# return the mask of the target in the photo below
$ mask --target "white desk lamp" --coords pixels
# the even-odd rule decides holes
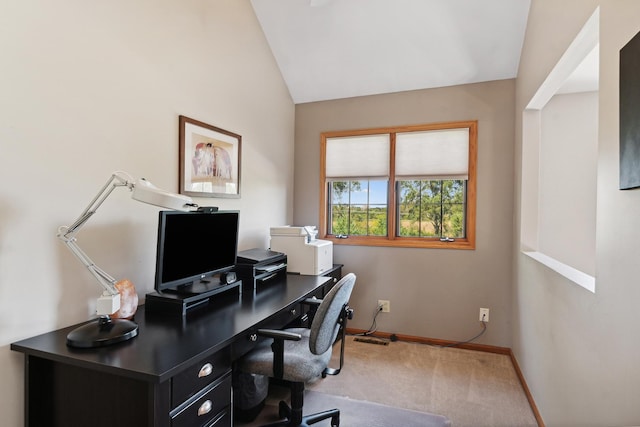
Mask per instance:
[[[186,211],[193,207],[197,207],[190,197],[172,193],[159,189],[143,178],[134,183],[132,177],[124,172],[115,171],[96,196],[72,225],[59,227],[57,235],[67,246],[103,287],[104,291],[97,301],[97,313],[99,318],[71,331],[67,337],[67,345],[74,347],[88,348],[108,345],[134,338],[138,333],[138,325],[130,320],[111,317],[120,310],[121,297],[120,292],[116,286],[117,281],[94,263],[78,245],[76,241],[76,235],[80,229],[96,211],[116,187],[125,187],[132,191],[132,198],[142,202],[169,209]]]

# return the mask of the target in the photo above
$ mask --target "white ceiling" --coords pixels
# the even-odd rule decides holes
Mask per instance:
[[[359,96],[456,85],[512,78],[516,77],[530,4],[530,0],[250,0],[295,104]]]

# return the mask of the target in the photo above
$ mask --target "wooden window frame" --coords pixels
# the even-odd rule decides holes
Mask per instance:
[[[327,132],[321,133],[320,178],[320,195],[319,238],[331,241],[337,245],[382,246],[395,247],[426,248],[459,249],[475,249],[476,239],[476,200],[477,164],[477,120],[404,126]],[[455,238],[454,241],[441,241],[439,237],[429,238],[404,237],[396,236],[397,209],[395,167],[395,145],[397,133],[452,129],[469,128],[469,161],[467,187],[467,194],[465,218],[466,222],[466,238]],[[389,177],[387,215],[387,236],[348,236],[348,238],[341,238],[328,234],[328,182],[326,176],[326,142],[328,138],[371,135],[376,134],[390,134]]]

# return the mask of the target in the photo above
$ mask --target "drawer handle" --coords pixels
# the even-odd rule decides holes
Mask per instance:
[[[298,313],[297,312],[296,309],[291,309],[290,312],[291,315],[294,316]]]
[[[213,406],[211,400],[206,400],[206,401],[202,403],[198,410],[198,416],[200,416],[208,414],[211,410]]]
[[[211,363],[205,363],[207,364],[203,365],[198,374],[199,379],[200,378],[208,376],[213,372],[213,367]]]
[[[249,340],[253,342],[256,342],[258,338],[257,334],[252,334],[249,336]]]

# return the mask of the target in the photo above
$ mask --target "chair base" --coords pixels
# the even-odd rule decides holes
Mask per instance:
[[[323,420],[331,418],[331,427],[339,427],[340,423],[340,413],[339,409],[333,409],[313,414],[302,416],[302,413],[291,409],[286,402],[282,401],[279,404],[279,417],[284,419],[280,421],[262,426],[263,427],[307,427]]]

